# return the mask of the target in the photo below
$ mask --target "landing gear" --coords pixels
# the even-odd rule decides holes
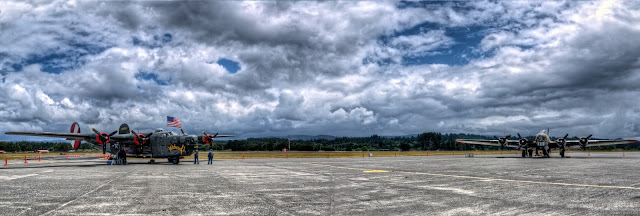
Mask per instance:
[[[565,156],[565,150],[563,149],[561,150],[560,151],[560,155],[563,159]]]
[[[528,149],[529,156],[530,158],[533,157],[533,151],[531,148],[529,151]]]
[[[549,157],[549,152],[545,149],[541,150],[543,151],[543,156],[549,158],[550,156]]]
[[[526,156],[526,150],[522,150],[522,157],[525,158]]]
[[[174,157],[172,158],[168,158],[169,162],[170,162],[174,164],[179,164],[179,159],[178,157]]]

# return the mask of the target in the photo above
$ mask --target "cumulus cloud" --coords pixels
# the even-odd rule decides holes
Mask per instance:
[[[639,6],[632,2],[421,2],[245,2],[223,1],[175,2],[81,2],[72,1],[38,2],[0,2],[0,96],[0,131],[65,131],[76,120],[84,127],[96,127],[106,131],[126,122],[136,129],[145,130],[166,126],[164,118],[168,115],[180,118],[188,134],[206,131],[238,134],[243,137],[297,134],[353,136],[413,134],[428,131],[493,134],[514,133],[531,134],[548,127],[560,134],[566,132],[577,135],[595,133],[597,137],[632,137],[640,134],[637,84],[640,79],[640,49]],[[241,69],[233,74],[216,62],[222,58],[237,62]],[[435,61],[462,57],[464,62]],[[405,59],[419,59],[409,65]]]

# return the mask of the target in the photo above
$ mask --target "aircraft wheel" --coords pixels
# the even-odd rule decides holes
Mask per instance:
[[[529,150],[529,157],[532,158],[533,156],[533,150],[531,150],[533,149]]]
[[[169,161],[170,162],[174,164],[178,164],[179,162],[179,158],[170,158],[168,159]]]
[[[549,157],[549,152],[545,149],[541,150],[543,151],[543,156],[545,157]]]
[[[526,156],[526,150],[522,150],[522,157],[525,158]]]
[[[565,150],[561,150],[560,153],[560,155],[563,159],[565,156]]]

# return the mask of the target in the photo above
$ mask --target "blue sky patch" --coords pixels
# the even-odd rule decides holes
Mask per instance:
[[[224,58],[220,58],[216,63],[220,65],[226,69],[229,73],[233,74],[240,70],[241,69],[239,63],[235,61]]]
[[[85,59],[83,57],[87,55],[93,55],[98,54],[109,48],[94,44],[69,42],[70,49],[62,51],[60,50],[55,50],[48,52],[30,55],[21,62],[12,64],[11,66],[14,71],[18,72],[22,70],[24,66],[35,64],[42,64],[41,70],[48,73],[59,74],[65,71],[78,68],[86,63]]]
[[[487,33],[485,27],[479,26],[471,26],[467,27],[454,27],[444,28],[445,32],[445,35],[454,39],[454,44],[448,47],[432,50],[438,54],[432,55],[412,57],[404,56],[403,59],[403,65],[434,64],[461,65],[467,64],[471,60],[485,57],[490,54],[482,52],[479,48],[480,43]]]
[[[490,27],[478,25],[459,27],[447,27],[440,24],[430,22],[426,22],[408,29],[389,35],[384,35],[379,38],[379,43],[384,45],[391,46],[393,39],[402,36],[418,35],[432,31],[439,30],[444,31],[444,35],[454,40],[453,44],[434,49],[420,55],[406,55],[402,56],[402,65],[444,64],[451,65],[463,65],[474,59],[484,58],[492,55],[493,51],[483,52],[479,47],[480,43],[483,38],[490,33]],[[394,63],[389,59],[364,58],[363,63],[375,63],[382,66]]]
[[[164,86],[169,84],[168,81],[160,79],[158,75],[158,74],[151,72],[147,72],[141,71],[135,74],[135,78],[141,80],[151,80],[160,85]]]

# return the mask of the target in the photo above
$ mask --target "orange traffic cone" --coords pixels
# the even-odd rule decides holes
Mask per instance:
[[[39,163],[41,160],[41,155],[39,153],[38,158]]]
[[[28,163],[27,160],[27,156],[25,154],[25,162],[23,163]]]
[[[6,155],[5,156],[5,166],[8,166],[8,159]]]

